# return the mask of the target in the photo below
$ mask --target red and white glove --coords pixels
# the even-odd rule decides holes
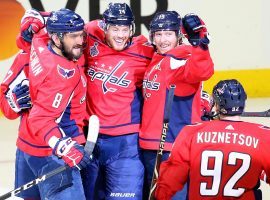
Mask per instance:
[[[45,21],[43,17],[37,10],[31,9],[26,11],[22,19],[21,20],[21,28],[20,26],[21,37],[26,41],[30,43],[31,43],[33,36],[34,33],[38,33],[45,25]]]
[[[15,85],[15,81],[16,82],[15,80],[13,85],[13,83],[9,86],[9,90],[5,93],[5,96],[10,107],[14,112],[18,113],[22,111],[23,110],[27,110],[31,108],[32,106],[32,104],[29,92],[29,80],[27,79],[23,79],[19,84]]]
[[[206,27],[205,24],[202,19],[201,19],[196,15],[192,13],[184,16],[182,20],[183,27],[182,30],[183,33],[187,38],[191,45],[196,46],[200,46],[204,48],[205,49],[210,42],[209,35]]]
[[[71,167],[75,167],[79,169],[80,170],[88,165],[91,161],[90,155],[88,155],[85,151],[83,146],[78,144],[76,141],[74,141],[69,137],[58,138],[54,136],[52,136],[49,140],[49,146],[53,148],[53,153],[57,156],[62,158],[66,164],[70,166]]]

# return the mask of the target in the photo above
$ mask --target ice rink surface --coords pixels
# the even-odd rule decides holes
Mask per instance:
[[[0,134],[1,138],[0,143],[0,195],[1,195],[13,189],[14,175],[14,167],[15,153],[16,147],[15,145],[19,120],[10,121],[1,116],[0,121]],[[270,98],[255,98],[253,99],[248,99],[246,109],[246,111],[264,111],[270,108]],[[246,117],[242,120],[253,122],[260,123],[270,127],[270,118],[256,118]],[[263,182],[262,181],[261,187],[263,194],[263,200],[270,200],[270,187]],[[12,198],[15,199],[20,199],[18,198]],[[270,151],[269,154],[270,156]]]

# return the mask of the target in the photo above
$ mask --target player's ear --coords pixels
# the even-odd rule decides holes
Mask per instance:
[[[52,33],[51,38],[55,45],[56,44],[58,47],[60,44],[60,38],[56,35],[58,34],[53,34]]]

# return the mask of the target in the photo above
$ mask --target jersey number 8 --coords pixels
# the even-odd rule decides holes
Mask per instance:
[[[54,100],[52,104],[52,107],[57,108],[59,107],[62,99],[63,95],[59,93],[58,92],[55,96]]]

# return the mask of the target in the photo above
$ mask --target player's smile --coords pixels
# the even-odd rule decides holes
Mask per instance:
[[[110,25],[105,33],[106,41],[110,47],[111,46],[114,50],[118,51],[122,51],[125,47],[129,39],[130,35],[130,27],[128,26],[122,25],[124,26],[114,26]]]
[[[170,50],[177,46],[178,42],[178,39],[175,33],[175,31],[158,31],[154,33],[154,37],[153,39],[157,49],[158,53],[165,53]]]

